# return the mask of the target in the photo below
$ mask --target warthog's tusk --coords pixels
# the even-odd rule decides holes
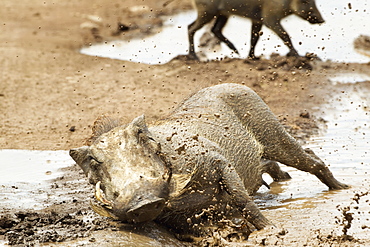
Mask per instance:
[[[117,220],[118,218],[109,211],[110,210],[106,208],[108,207],[104,205],[104,206],[97,204],[92,200],[90,200],[90,205],[93,210],[100,215],[105,217],[109,217],[114,219]]]
[[[109,206],[113,203],[111,202],[105,198],[105,197],[100,188],[101,181],[99,181],[96,183],[95,190],[95,196],[97,200],[106,205]]]

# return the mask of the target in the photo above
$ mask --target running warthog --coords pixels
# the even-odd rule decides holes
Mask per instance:
[[[195,6],[197,10],[198,16],[196,20],[188,26],[189,50],[189,58],[198,59],[195,53],[194,40],[194,36],[195,32],[216,18],[212,31],[219,40],[226,43],[229,48],[238,54],[238,51],[232,43],[221,33],[230,15],[236,15],[252,19],[251,41],[249,58],[255,59],[255,47],[260,36],[260,31],[263,24],[276,33],[284,42],[288,46],[289,50],[288,56],[299,56],[293,45],[289,36],[280,23],[281,19],[289,15],[294,14],[313,24],[325,22],[316,6],[315,0],[193,0]]]
[[[135,223],[155,220],[183,233],[200,231],[202,220],[216,218],[220,216],[231,217],[238,226],[250,224],[244,231],[248,232],[252,225],[259,230],[270,223],[261,213],[250,196],[263,184],[262,174],[267,172],[276,180],[290,178],[288,174],[280,170],[276,161],[313,174],[331,189],[342,189],[348,187],[335,179],[326,165],[312,152],[303,150],[287,132],[260,97],[248,87],[236,84],[222,84],[201,90],[186,100],[168,117],[148,127],[143,116],[138,117],[128,124],[122,126],[108,118],[98,119],[93,128],[93,135],[88,146],[70,150],[70,155],[83,170],[90,182],[96,186],[96,197],[101,204],[93,206],[99,213],[127,222]]]

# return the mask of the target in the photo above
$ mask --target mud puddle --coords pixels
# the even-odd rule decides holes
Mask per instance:
[[[339,62],[357,62],[364,63],[369,62],[370,58],[359,53],[354,48],[353,41],[362,34],[368,35],[370,14],[369,5],[366,1],[358,1],[350,3],[346,0],[330,1],[318,0],[316,3],[326,21],[323,25],[312,25],[296,16],[289,16],[283,20],[282,24],[292,38],[293,44],[301,55],[310,52],[317,54],[321,59]],[[120,40],[93,45],[81,49],[81,53],[93,56],[98,56],[149,64],[162,64],[167,62],[178,55],[186,54],[188,49],[187,26],[196,19],[196,11],[189,11],[165,19],[163,29],[155,35],[149,36],[144,39]],[[202,60],[223,58],[228,57],[246,58],[249,50],[251,23],[248,19],[237,17],[231,17],[223,31],[224,35],[234,43],[241,55],[236,55],[225,45],[215,46],[208,44],[204,47],[197,49],[203,51],[199,55]],[[256,48],[256,56],[262,55],[268,57],[273,53],[284,55],[289,51],[279,38],[268,28],[262,27],[263,34]],[[210,26],[206,26],[195,34],[195,46],[199,46],[202,35],[210,33]]]

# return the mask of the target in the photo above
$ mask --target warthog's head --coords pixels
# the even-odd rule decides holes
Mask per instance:
[[[313,24],[318,24],[323,23],[325,22],[318,9],[315,3],[315,0],[291,0],[291,10],[297,15]]]
[[[95,195],[97,199],[102,205],[93,207],[98,213],[111,216],[126,222],[131,222],[135,223],[153,220],[161,213],[169,194],[169,182],[171,175],[170,167],[161,153],[161,149],[160,144],[153,139],[145,123],[144,117],[142,116],[133,120],[130,124],[122,126],[115,127],[108,131],[104,121],[97,122],[93,128],[95,137],[90,146],[86,146],[79,148],[70,150],[70,155],[83,170],[90,183],[96,185],[96,190]]]

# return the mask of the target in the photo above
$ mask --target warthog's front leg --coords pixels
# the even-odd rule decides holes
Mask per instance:
[[[269,15],[264,18],[264,24],[277,34],[283,41],[285,45],[289,48],[289,52],[288,52],[287,56],[290,56],[299,57],[299,55],[292,43],[291,39],[286,31],[280,23],[280,21],[279,19],[275,19],[275,17]]]
[[[217,160],[217,165],[220,170],[221,168],[222,178],[222,183],[225,187],[226,190],[230,195],[232,199],[232,203],[242,212],[245,218],[259,230],[270,224],[269,220],[265,218],[253,200],[248,194],[240,177],[236,171],[233,165],[226,160],[221,158]]]
[[[222,33],[223,28],[226,24],[228,19],[228,17],[223,15],[219,15],[221,16],[218,16],[214,25],[212,29],[212,31],[217,38],[222,42],[223,42],[232,50],[237,54],[239,54],[238,50],[236,48],[230,40],[225,37]]]

